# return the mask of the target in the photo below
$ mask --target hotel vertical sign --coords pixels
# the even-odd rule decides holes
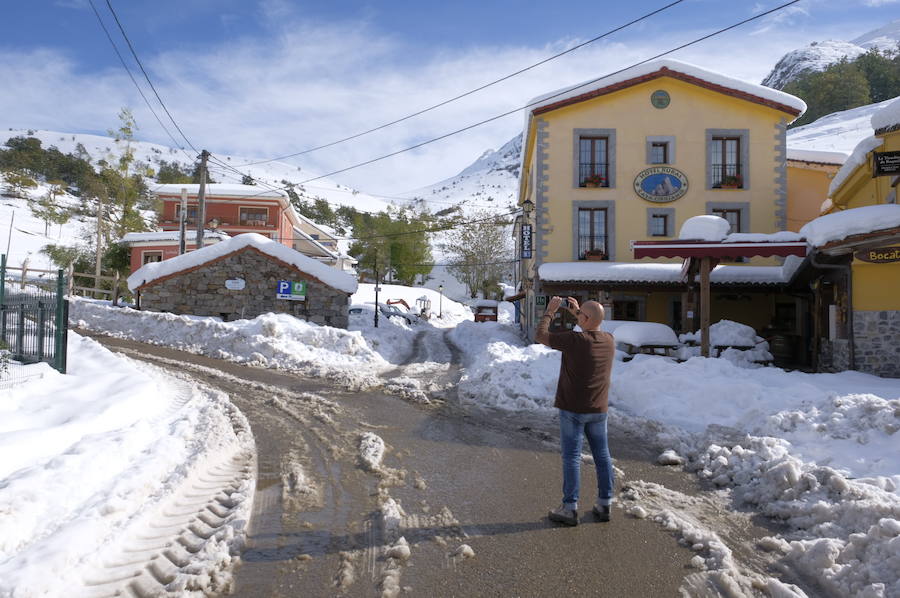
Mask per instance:
[[[532,259],[532,250],[533,246],[532,239],[532,224],[523,224],[521,228],[521,259]]]

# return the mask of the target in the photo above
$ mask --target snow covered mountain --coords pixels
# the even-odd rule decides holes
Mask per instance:
[[[895,50],[900,42],[900,18],[880,28],[866,33],[850,41],[827,40],[822,42],[814,42],[808,46],[791,51],[780,59],[768,76],[762,81],[763,85],[777,89],[782,89],[801,74],[812,71],[821,71],[844,58],[852,60],[873,48],[881,51]]]
[[[465,213],[476,211],[489,211],[506,212],[515,208],[522,143],[521,135],[517,135],[497,150],[487,150],[475,161],[455,176],[438,182],[432,185],[403,194],[415,198],[420,205],[432,212],[438,212],[458,206]]]

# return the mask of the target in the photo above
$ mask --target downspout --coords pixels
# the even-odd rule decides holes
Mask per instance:
[[[855,341],[854,326],[853,303],[852,296],[853,292],[852,285],[852,267],[850,263],[844,264],[825,264],[821,263],[816,260],[816,252],[810,255],[810,262],[816,269],[835,270],[840,270],[845,271],[847,291],[848,321],[849,351],[849,370],[855,370]]]

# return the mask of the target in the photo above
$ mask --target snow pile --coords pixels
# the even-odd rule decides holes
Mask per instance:
[[[839,241],[849,236],[893,228],[900,226],[900,205],[892,204],[883,204],[860,207],[824,215],[812,220],[801,228],[800,234],[804,236],[812,247],[820,247],[834,241]]]
[[[257,233],[244,233],[212,245],[159,262],[145,264],[128,277],[128,287],[133,291],[139,287],[159,279],[209,262],[248,247],[256,249],[281,261],[294,266],[303,272],[315,277],[324,283],[334,288],[351,294],[357,292],[357,282],[355,277],[336,268],[328,266],[274,240]]]
[[[900,497],[874,485],[861,481],[851,481],[834,469],[800,461],[789,453],[790,444],[777,438],[749,438],[730,447],[711,444],[689,467],[698,471],[700,476],[722,486],[734,486],[734,495],[739,503],[753,506],[769,517],[782,521],[793,530],[783,538],[771,538],[763,545],[782,553],[802,571],[819,579],[821,584],[835,596],[900,596]]]
[[[857,144],[849,157],[835,175],[830,184],[828,194],[832,197],[841,186],[855,171],[859,167],[863,165],[867,162],[869,152],[878,149],[883,143],[883,138],[872,136],[863,139]]]
[[[264,314],[254,319],[223,322],[217,318],[137,311],[129,308],[112,308],[107,303],[74,298],[70,304],[70,320],[75,326],[121,338],[133,339],[245,364],[296,371],[306,375],[332,379],[350,388],[363,388],[378,385],[377,374],[391,365],[368,345],[362,333],[312,324],[286,314]]]
[[[889,104],[881,109],[872,116],[871,121],[872,129],[877,130],[885,129],[900,125],[900,97],[893,99]]]
[[[0,514],[0,595],[82,595],[89,571],[102,569],[102,561],[126,538],[160,533],[151,516],[215,465],[244,455],[249,464],[255,446],[246,421],[224,395],[173,380],[150,368],[111,353],[95,342],[71,332],[69,339],[69,374],[63,375],[49,369],[41,379],[0,392]],[[216,583],[227,583],[228,571],[241,544],[252,497],[252,479],[247,479],[232,497],[232,509],[225,522],[207,541],[199,540],[188,564],[179,568],[171,586],[213,589]]]
[[[380,470],[385,451],[385,444],[382,438],[371,432],[366,432],[360,437],[359,446],[359,457],[365,471],[376,472]]]
[[[672,329],[665,324],[649,322],[627,322],[616,327],[613,334],[617,343],[625,343],[637,347],[656,345],[661,345],[676,346],[679,342],[677,337]]]
[[[724,241],[729,234],[730,226],[727,220],[718,216],[710,215],[701,215],[689,218],[683,223],[679,233],[679,239],[703,240],[713,242]]]
[[[773,359],[768,343],[761,337],[757,336],[754,329],[749,326],[728,320],[723,320],[711,325],[709,330],[711,347],[727,347],[719,353],[714,348],[711,352],[712,356],[726,359],[740,367],[759,367],[763,363],[770,363]],[[679,349],[678,357],[684,360],[701,355],[701,330],[691,333],[685,333],[679,336],[681,343],[691,343],[695,346],[686,346]]]
[[[546,410],[552,408],[557,376],[560,365],[560,353],[540,345],[524,345],[516,329],[511,326],[496,322],[469,322],[461,322],[450,334],[450,339],[462,353],[465,370],[458,384],[458,394],[461,400],[511,410]]]

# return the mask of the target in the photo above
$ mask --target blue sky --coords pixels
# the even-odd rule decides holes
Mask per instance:
[[[296,151],[364,130],[447,98],[528,65],[666,4],[666,0],[619,2],[582,1],[559,3],[551,14],[542,8],[547,4],[504,1],[347,1],[293,2],[285,0],[111,0],[114,8],[166,104],[195,145],[215,151],[265,158]],[[137,115],[141,138],[172,145],[124,73],[87,0],[5,2],[0,51],[0,80],[15,82],[11,90],[0,93],[1,126],[99,133],[116,126],[118,108],[129,105]],[[310,172],[328,172],[521,106],[534,96],[614,70],[777,5],[775,1],[687,0],[651,19],[515,79],[382,132],[295,161]],[[758,83],[786,51],[825,39],[849,40],[900,17],[898,0],[804,0],[790,8],[719,38],[670,56]],[[455,174],[488,148],[497,148],[521,129],[522,115],[514,115],[422,150],[338,176],[338,180],[367,191],[386,193],[403,192]],[[103,0],[93,1],[139,77]]]

